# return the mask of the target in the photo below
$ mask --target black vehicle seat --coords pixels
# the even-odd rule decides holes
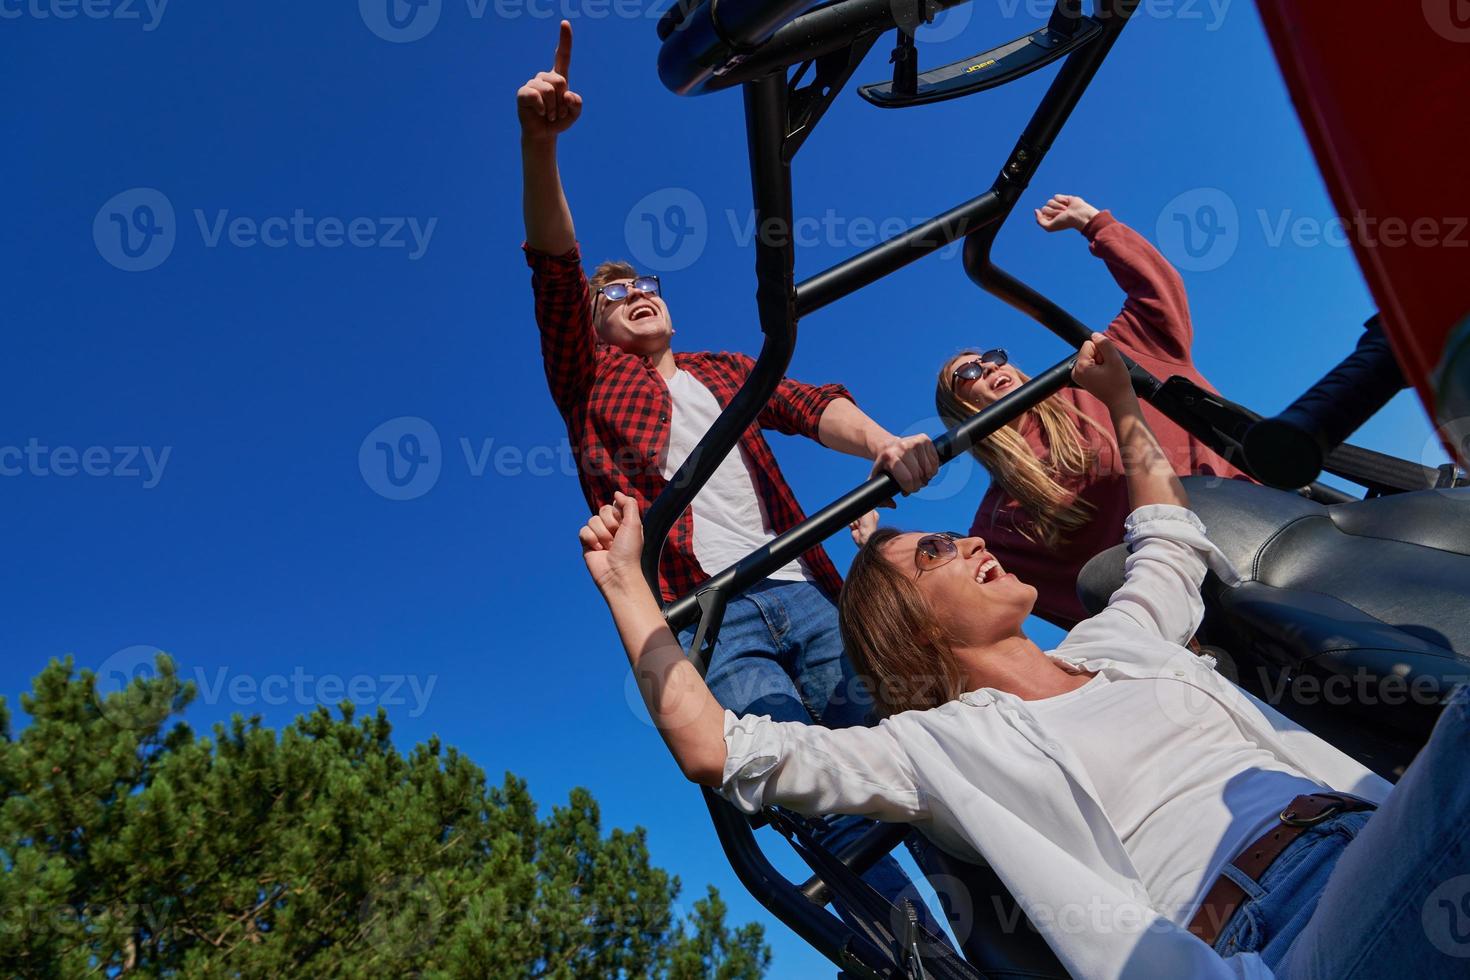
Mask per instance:
[[[1296,494],[1236,480],[1191,476],[1183,481],[1212,539],[1232,561],[1245,582],[1232,590],[1211,578],[1205,586],[1220,612],[1230,618],[1237,636],[1244,630],[1258,655],[1291,673],[1307,667],[1321,674],[1396,680],[1393,684],[1436,700],[1470,677],[1470,488],[1413,492],[1326,506]],[[1119,545],[1094,557],[1079,574],[1078,593],[1088,610],[1099,611],[1121,583],[1126,547]]]

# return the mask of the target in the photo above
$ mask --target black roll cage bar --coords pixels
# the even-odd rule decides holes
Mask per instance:
[[[917,25],[966,0],[834,0],[776,24],[806,6],[806,0],[681,0],[659,24],[661,78],[675,92],[688,95],[742,85],[755,217],[756,301],[764,342],[748,379],[646,513],[642,572],[657,596],[660,551],[675,523],[776,390],[795,350],[798,320],[963,237],[964,270],[979,287],[1043,325],[1076,348],[1092,331],[1054,302],[994,264],[991,254],[995,237],[1137,7],[1138,0],[1094,0],[1100,32],[1068,54],[987,191],[798,283],[794,274],[791,164],[800,147],[882,33],[896,28],[911,41]],[[799,887],[776,871],[755,842],[753,828],[783,815],[748,818],[706,789],[705,797],[722,846],[739,879],[772,913],[839,967],[861,977],[967,975],[950,964],[914,964],[822,909],[835,885],[805,853],[816,875]],[[663,609],[673,631],[697,625],[689,656],[704,672],[728,601],[899,491],[895,479],[883,474],[873,477]],[[1135,390],[1155,407],[1248,473],[1253,473],[1240,448],[1245,431],[1261,416],[1178,377],[1161,381],[1130,361]],[[1069,383],[1073,354],[933,441],[943,465]],[[907,828],[881,826],[836,857],[858,874],[895,847]],[[1392,458],[1345,446],[1328,455],[1327,469],[1360,481],[1364,465]],[[1320,484],[1311,484],[1312,496],[1329,503],[1355,499]],[[1080,16],[1081,0],[1057,0],[1054,16]]]
[[[965,270],[978,285],[1034,318],[1076,347],[1091,334],[1085,325],[992,263],[990,252],[995,237],[1134,10],[1138,0],[1098,0],[1101,35],[1067,57],[988,191],[797,284],[794,275],[791,160],[880,34],[899,25],[890,0],[842,0],[798,16],[722,77],[722,82],[743,84],[754,204],[758,316],[765,340],[749,377],[646,514],[643,572],[656,591],[658,558],[668,532],[773,393],[785,373],[795,347],[798,319],[964,237]],[[772,548],[757,552],[666,610],[673,629],[690,625],[698,594],[719,590],[742,568],[742,587],[761,578],[744,579],[759,568],[775,569],[777,539]],[[838,516],[823,522],[827,533],[898,490],[879,476],[859,498],[848,494]],[[976,430],[971,438],[982,438],[1026,409],[1017,401],[1020,389],[994,406],[1007,408],[1005,416],[984,432]],[[1134,368],[1147,393],[1160,385]],[[805,530],[801,539],[810,542],[794,556],[822,539]],[[803,63],[789,83],[785,69]],[[801,526],[808,529],[831,507]],[[813,65],[814,78],[802,84]],[[765,73],[747,78],[759,67]]]

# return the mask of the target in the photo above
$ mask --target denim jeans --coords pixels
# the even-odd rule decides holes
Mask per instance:
[[[1411,974],[1417,980],[1470,977],[1470,777],[1470,685],[1462,685],[1451,696],[1430,738],[1381,808],[1333,818],[1299,836],[1268,868],[1259,884],[1236,878],[1251,897],[1230,920],[1214,945],[1223,956],[1242,950],[1256,950],[1281,980],[1342,980]]]
[[[854,673],[842,647],[835,605],[813,583],[766,580],[728,603],[714,652],[705,674],[705,682],[720,705],[739,714],[769,715],[773,720],[823,724],[831,729],[873,724],[872,696]],[[943,932],[896,859],[887,855],[862,877],[895,906],[905,899],[912,901],[923,923],[941,937]],[[822,844],[834,853],[875,825],[874,821],[850,815],[823,817]],[[690,626],[678,636],[687,651],[693,640],[696,627]],[[838,903],[835,910],[846,920],[847,912]]]

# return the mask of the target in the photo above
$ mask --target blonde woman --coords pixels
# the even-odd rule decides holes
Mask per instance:
[[[998,564],[981,539],[878,531],[860,551],[841,594],[842,630],[859,669],[874,681],[884,719],[877,727],[832,730],[721,709],[669,630],[639,569],[642,532],[636,500],[621,494],[580,530],[586,564],[611,610],[650,713],[686,778],[711,787],[746,813],[777,804],[805,814],[852,813],[914,825],[942,849],[965,861],[989,863],[1071,975],[1080,978],[1371,978],[1411,971],[1417,979],[1463,977],[1465,945],[1455,913],[1470,885],[1470,780],[1460,778],[1470,744],[1470,687],[1456,689],[1425,749],[1395,787],[1218,676],[1211,662],[1182,647],[1201,616],[1200,584],[1208,566],[1234,582],[1228,563],[1209,539],[1145,420],[1116,350],[1097,333],[1080,351],[1074,377],[1105,405],[1130,465],[1125,476],[1132,510],[1122,529],[1131,550],[1124,583],[1104,611],[1079,624],[1056,650],[1043,651],[1022,631],[1037,591]]]
[[[1117,532],[1128,509],[1127,492],[1106,408],[1088,392],[1069,389],[1056,394],[971,450],[990,473],[991,483],[975,514],[969,533],[984,538],[989,548],[1038,590],[1037,614],[1066,629],[1087,615],[1076,594],[1076,579],[1083,565],[1098,552],[1118,543]],[[1213,392],[1191,358],[1192,331],[1186,293],[1178,272],[1137,232],[1074,195],[1056,195],[1034,213],[1039,226],[1050,232],[1077,229],[1089,242],[1092,253],[1103,260],[1128,299],[1106,332],[1119,348],[1161,380],[1178,374]],[[1028,377],[1001,350],[976,348],[948,358],[939,371],[935,400],[940,417],[951,427],[1012,391]],[[1143,409],[1175,474],[1244,477],[1240,470],[1146,404]],[[853,533],[861,540],[877,522],[871,514]]]

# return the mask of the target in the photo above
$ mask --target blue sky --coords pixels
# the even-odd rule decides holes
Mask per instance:
[[[52,656],[118,671],[160,647],[205,689],[187,717],[200,729],[239,710],[281,725],[319,700],[386,704],[404,747],[437,732],[492,774],[520,773],[546,808],[584,784],[601,800],[606,826],[646,825],[655,861],[683,876],[690,897],[717,883],[738,919],[770,922],[776,977],[822,975],[827,968],[748,897],[725,865],[703,810],[628,697],[626,665],[598,596],[585,581],[574,533],[586,510],[541,373],[521,231],[515,88],[550,63],[560,15],[576,26],[572,86],[586,98],[585,118],[562,140],[561,165],[587,260],[628,256],[662,273],[681,348],[758,350],[742,108],[738,93],[677,99],[656,80],[656,11],[640,0],[436,0],[396,28],[383,1],[229,5],[3,0],[0,75],[9,94],[3,159],[5,384],[0,390],[0,518],[8,559],[1,567],[0,690],[12,701]],[[1200,369],[1233,399],[1276,412],[1350,348],[1373,306],[1331,209],[1251,4],[1145,2],[1032,184],[1030,205],[1057,191],[1080,194],[1160,241],[1187,270]],[[808,218],[797,275],[809,275],[873,242],[874,234],[936,213],[987,188],[1053,71],[943,106],[884,113],[844,93],[795,162],[796,215]],[[951,249],[804,320],[792,376],[848,384],[867,411],[894,431],[937,431],[930,394],[937,365],[960,345],[1006,345],[1021,367],[1042,368],[1065,354],[1059,341],[971,286]],[[998,238],[997,260],[1090,323],[1105,325],[1122,297],[1078,235],[1045,235],[1021,211]],[[925,64],[956,59],[1035,29],[1045,18],[1022,0],[981,0],[926,28]],[[799,496],[813,508],[862,481],[867,466],[797,439],[772,438]],[[985,489],[984,473],[964,460],[895,519],[915,528],[963,525]],[[1403,395],[1358,436],[1360,445],[1439,462],[1418,402]],[[424,464],[402,488],[387,479],[377,442],[410,449]],[[858,83],[886,77],[887,38],[856,74]],[[841,568],[852,552],[841,540],[830,549]]]

